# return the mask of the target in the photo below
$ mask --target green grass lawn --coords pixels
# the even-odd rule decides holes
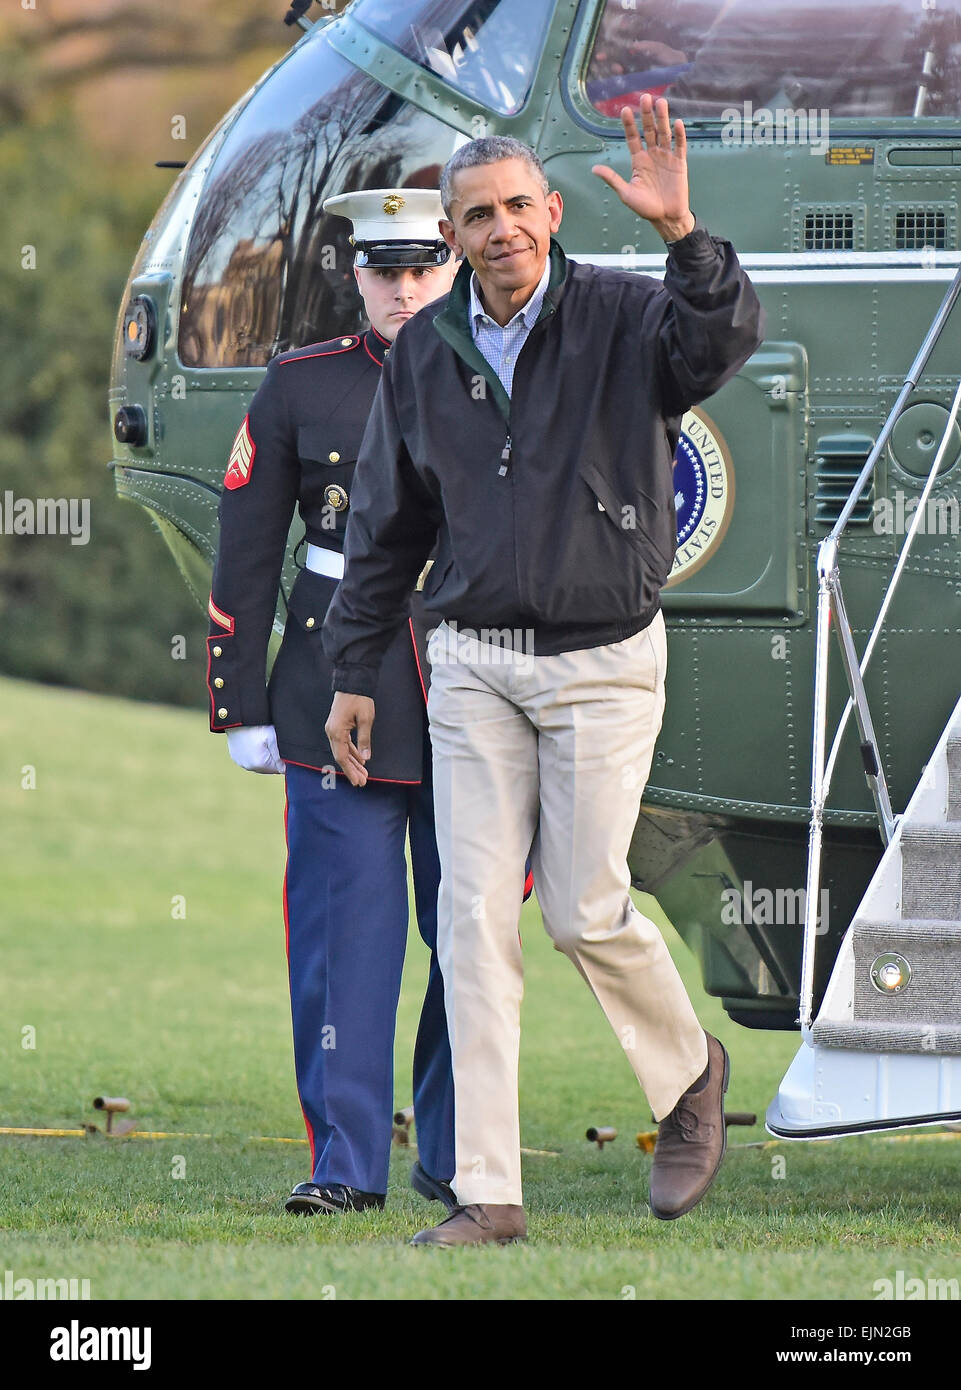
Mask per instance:
[[[449,1252],[411,1249],[409,1236],[441,1215],[407,1187],[412,1150],[394,1149],[388,1209],[343,1220],[287,1217],[280,1204],[292,1184],[310,1176],[293,1076],[281,908],[283,782],[237,770],[198,714],[0,680],[0,820],[4,855],[0,888],[0,1126],[75,1127],[95,1118],[94,1095],[124,1094],[140,1128],[211,1136],[155,1140],[0,1137],[0,1276],[90,1279],[92,1298],[317,1298],[333,1290],[338,1299],[588,1298],[871,1299],[879,1278],[961,1278],[961,1136],[874,1137],[826,1143],[740,1147],[767,1138],[762,1129],[732,1129],[730,1155],[702,1206],[676,1223],[659,1223],[646,1208],[649,1159],[636,1148],[635,1133],[651,1129],[650,1115],[614,1035],[571,965],[550,947],[533,901],[522,918],[527,977],[521,1067],[522,1144],[555,1152],[524,1157],[530,1244]],[[763,1113],[797,1047],[797,1036],[741,1030],[701,990],[692,956],[668,927],[669,942],[703,1020],[733,1055],[729,1108]],[[410,1103],[409,1063],[426,955],[412,927],[397,1039],[396,1102]],[[589,1124],[616,1125],[618,1140],[599,1151],[583,1138]]]

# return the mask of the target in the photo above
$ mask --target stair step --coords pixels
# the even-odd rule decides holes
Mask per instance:
[[[948,771],[948,821],[961,820],[961,735],[951,735],[948,740],[946,746],[946,751]]]
[[[871,920],[855,918],[852,924],[852,932],[856,938],[875,941],[883,947],[885,941],[896,938],[908,944],[915,941],[920,941],[961,944],[961,919],[901,918],[886,920]]]
[[[854,1019],[858,1022],[875,1021],[887,1024],[941,1027],[945,1025],[961,1026],[961,922],[936,919],[902,919],[891,921],[867,921],[856,919],[852,925],[851,942],[854,959]],[[872,982],[872,965],[887,952],[897,953],[907,961],[911,972],[908,982],[896,995],[882,992]]]
[[[915,1023],[902,1023],[856,1019],[852,1021],[816,1020],[812,1028],[812,1039],[817,1046],[870,1052],[882,1054],[901,1053],[921,1053],[930,1055],[961,1056],[961,1028],[956,1021],[953,1026]]]
[[[947,920],[961,918],[961,821],[949,821],[941,824],[903,825],[901,835],[902,875],[902,915],[907,918]]]

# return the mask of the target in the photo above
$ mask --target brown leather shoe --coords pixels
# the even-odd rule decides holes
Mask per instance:
[[[706,1085],[697,1093],[685,1092],[670,1113],[660,1122],[650,1178],[650,1206],[654,1215],[663,1220],[673,1220],[688,1212],[701,1200],[717,1174],[726,1148],[726,1133],[723,1098],[728,1086],[730,1068],[729,1057],[721,1043],[710,1034],[705,1033],[708,1044],[709,1073]]]
[[[449,1247],[485,1243],[505,1244],[527,1239],[525,1209],[518,1205],[490,1205],[470,1204],[456,1207],[452,1215],[435,1227],[419,1231],[411,1241],[412,1245]]]

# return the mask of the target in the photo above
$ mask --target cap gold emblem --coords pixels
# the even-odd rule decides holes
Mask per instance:
[[[401,210],[400,209],[406,205],[406,200],[401,196],[397,194],[391,194],[384,199],[383,208],[385,214],[394,215]]]
[[[339,512],[345,510],[348,505],[348,495],[346,491],[342,486],[335,484],[326,486],[324,495],[326,503],[335,511]]]

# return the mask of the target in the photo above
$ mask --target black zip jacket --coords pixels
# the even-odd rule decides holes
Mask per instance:
[[[470,266],[465,261],[447,298],[425,308],[402,328],[385,368],[361,446],[345,543],[347,570],[327,615],[322,639],[334,669],[332,688],[373,697],[380,661],[435,539],[438,551],[423,592],[429,608],[466,629],[513,629],[543,655],[621,640],[646,626],[656,613],[677,545],[672,470],[682,414],[729,380],[763,341],[763,311],[730,243],[712,237],[700,225],[669,249],[664,285],[649,277],[570,261],[552,240],[549,284],[540,315],[517,359],[511,398],[472,340],[468,316]]]

